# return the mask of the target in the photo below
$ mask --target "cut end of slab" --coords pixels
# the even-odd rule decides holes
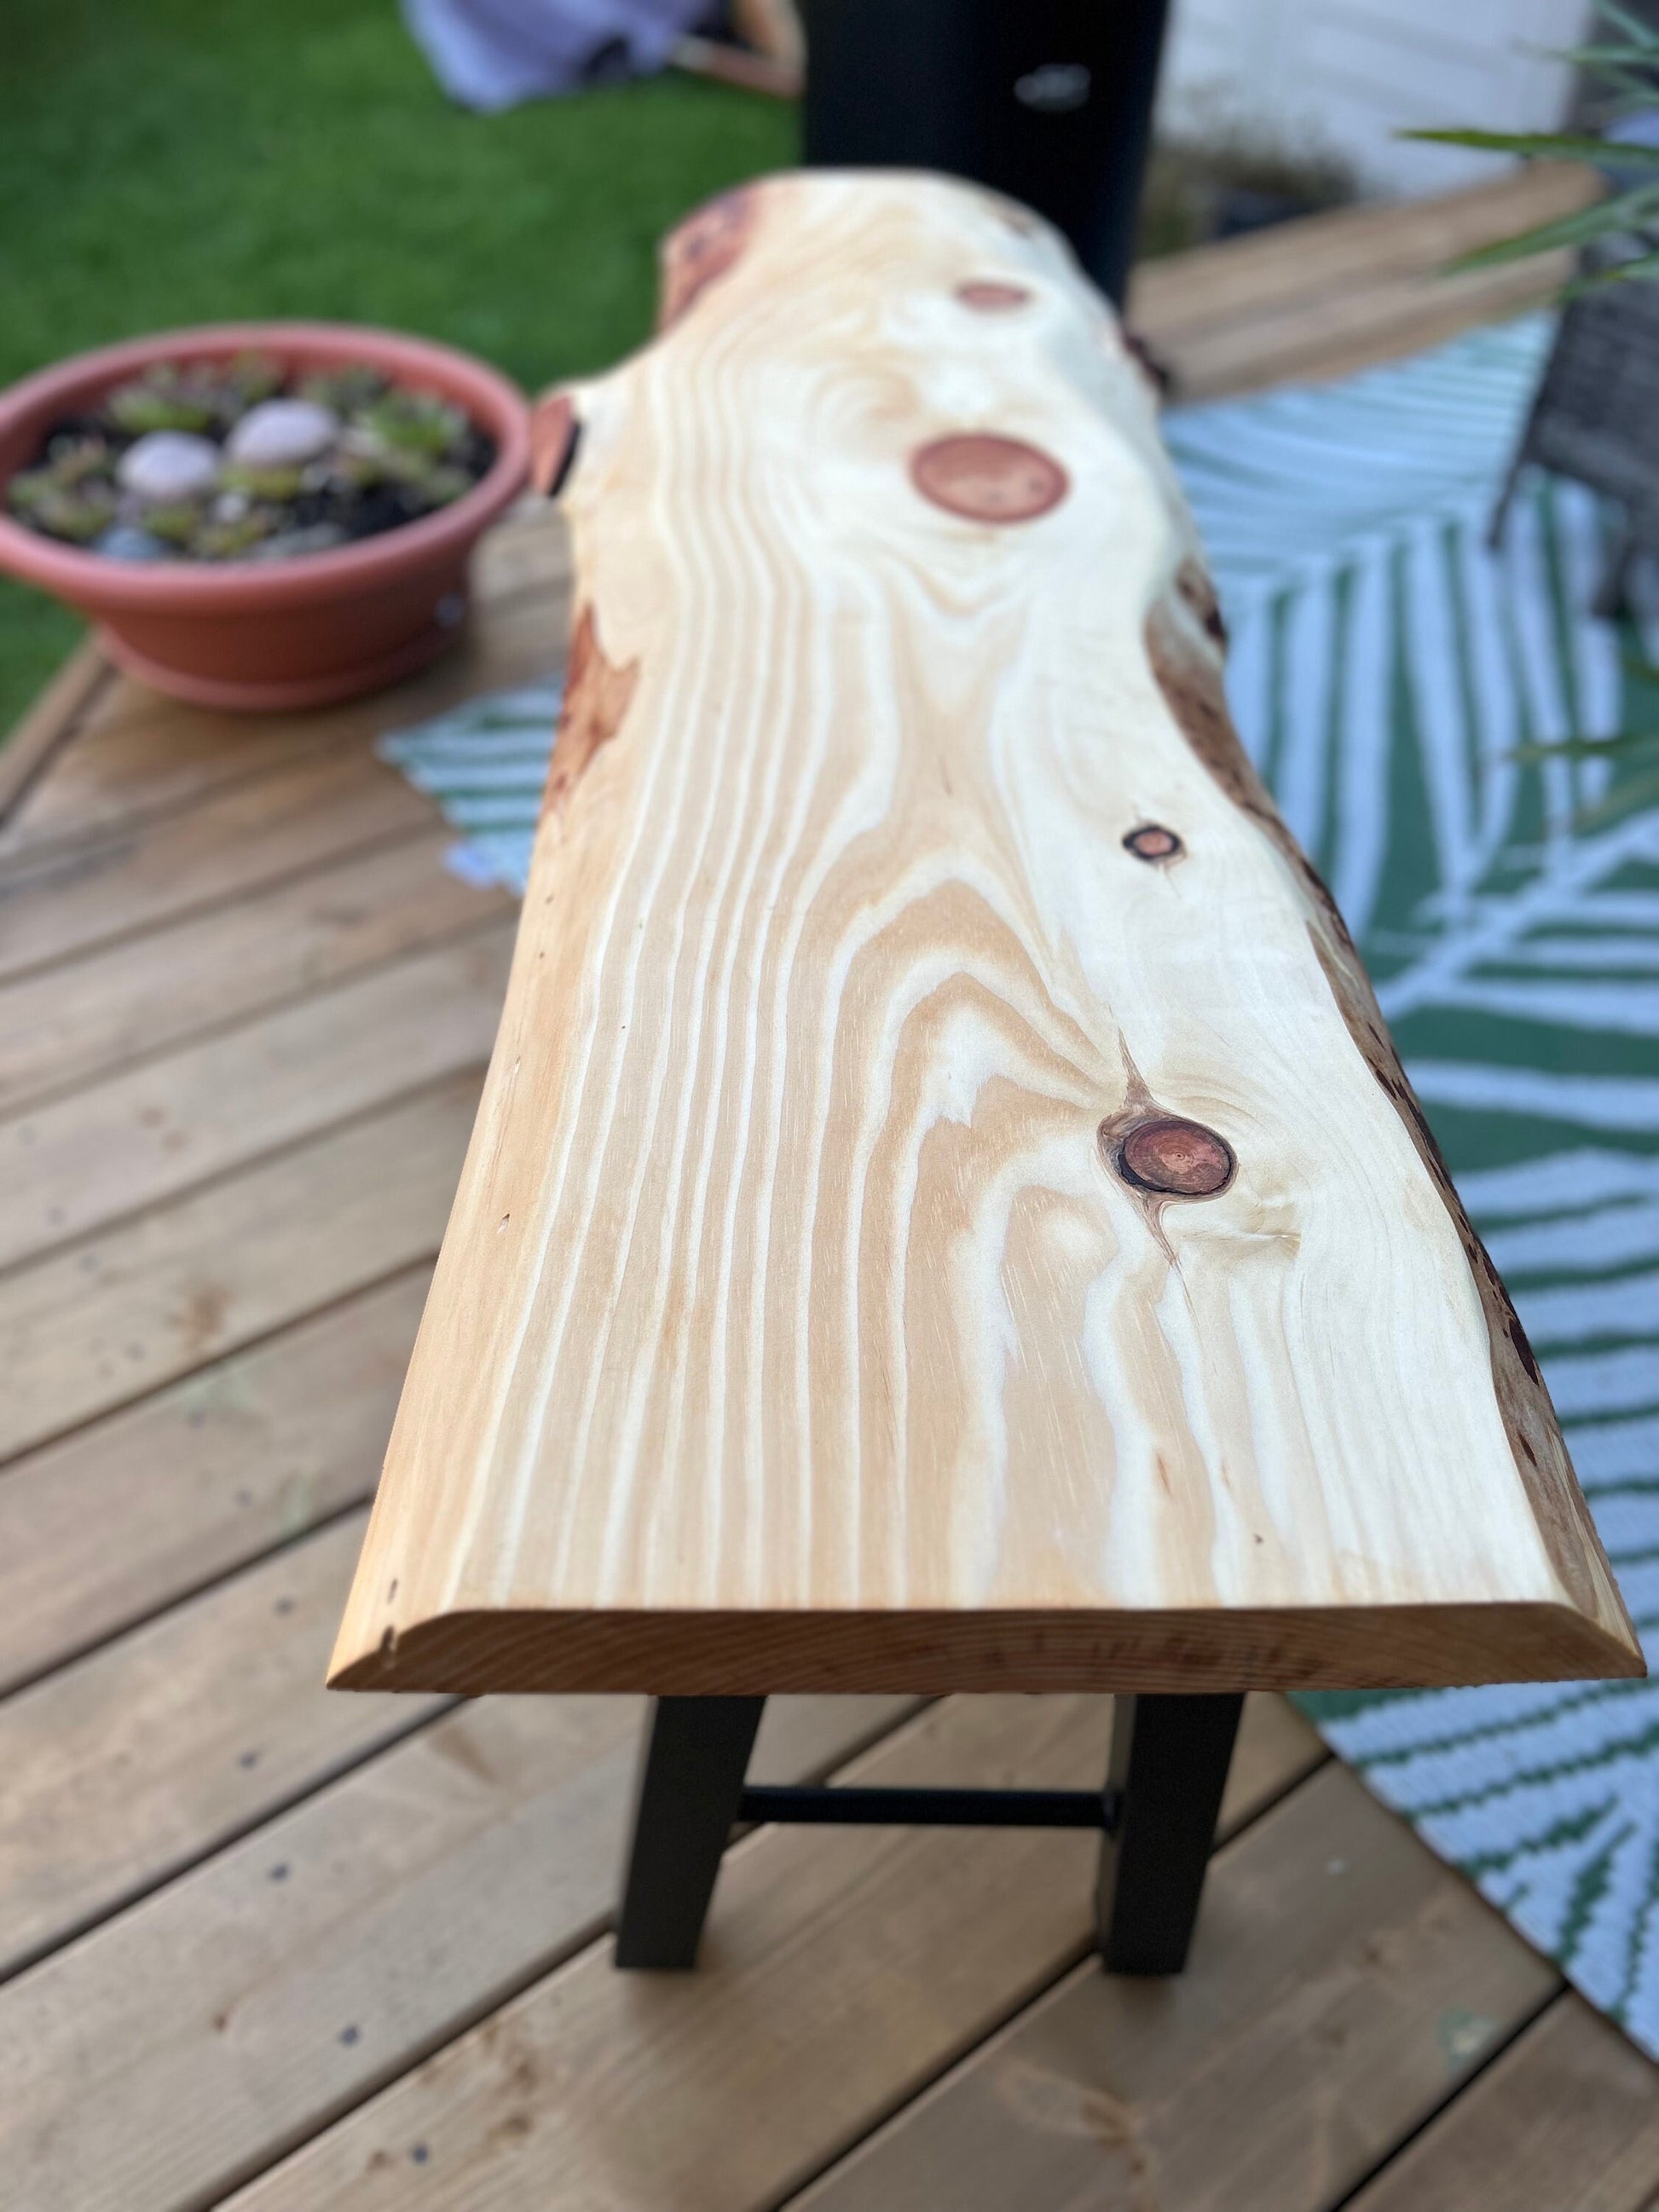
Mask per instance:
[[[754,1695],[772,1693],[1139,1692],[1449,1686],[1478,1681],[1638,1678],[1647,1672],[1639,1649],[1563,1604],[1047,1612],[1031,1610],[801,1613],[743,1609],[552,1612],[535,1608],[461,1611],[415,1623],[366,1652],[340,1638],[328,1686],[358,1691]]]

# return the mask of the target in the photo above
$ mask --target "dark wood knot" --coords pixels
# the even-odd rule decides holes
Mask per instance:
[[[1131,1185],[1166,1196],[1203,1197],[1218,1194],[1231,1182],[1236,1170],[1235,1156],[1225,1140],[1214,1131],[1183,1118],[1166,1115],[1141,1121],[1118,1141],[1112,1160],[1120,1176]],[[1103,1127],[1103,1143],[1109,1141]]]
[[[1048,454],[1026,442],[989,432],[946,435],[919,448],[911,458],[909,471],[914,485],[925,497],[948,512],[975,520],[1000,524],[1017,523],[1039,516],[1055,507],[1066,495],[1070,483],[1065,469]]]
[[[1162,824],[1145,823],[1130,831],[1122,840],[1123,846],[1135,856],[1147,862],[1158,862],[1179,857],[1185,850],[1183,842],[1176,833]]]
[[[959,302],[976,311],[996,313],[1012,311],[1024,306],[1032,296],[1029,289],[1018,283],[985,279],[967,282],[957,286],[954,295]]]

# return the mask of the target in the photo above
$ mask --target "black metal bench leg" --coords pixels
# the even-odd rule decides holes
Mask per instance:
[[[688,1969],[692,1966],[720,1864],[738,1810],[749,1760],[765,1703],[764,1698],[679,1698],[656,1700],[647,1728],[635,1804],[633,1834],[615,1953],[615,1964],[621,1968]]]
[[[1115,1700],[1108,1790],[1116,1806],[1115,1825],[1103,1844],[1097,1899],[1098,1947],[1108,1971],[1139,1975],[1173,1975],[1182,1971],[1191,1938],[1243,1704],[1242,1695],[1163,1695],[1122,1697]]]

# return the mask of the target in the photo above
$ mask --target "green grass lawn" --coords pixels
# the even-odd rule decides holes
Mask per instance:
[[[688,206],[736,179],[793,160],[796,118],[779,104],[673,76],[482,118],[448,106],[402,27],[394,0],[287,0],[269,8],[209,0],[3,0],[5,62],[0,72],[0,383],[82,348],[150,330],[222,318],[305,315],[388,324],[446,339],[489,357],[530,387],[608,363],[645,336],[653,301],[653,241]],[[0,730],[7,729],[79,634],[75,618],[40,596],[0,578]]]

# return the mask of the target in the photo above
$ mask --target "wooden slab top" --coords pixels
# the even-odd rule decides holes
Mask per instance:
[[[668,241],[665,333],[616,374],[568,394],[579,442],[566,491],[579,577],[569,689],[498,1042],[334,1662],[345,1686],[684,1692],[1212,1687],[1629,1674],[1642,1664],[1518,1322],[1446,1179],[1340,917],[1271,806],[1226,720],[1218,615],[1139,370],[1052,234],[1008,202],[937,178],[817,174],[777,179],[714,203]],[[550,471],[571,427],[556,403],[541,425]]]

